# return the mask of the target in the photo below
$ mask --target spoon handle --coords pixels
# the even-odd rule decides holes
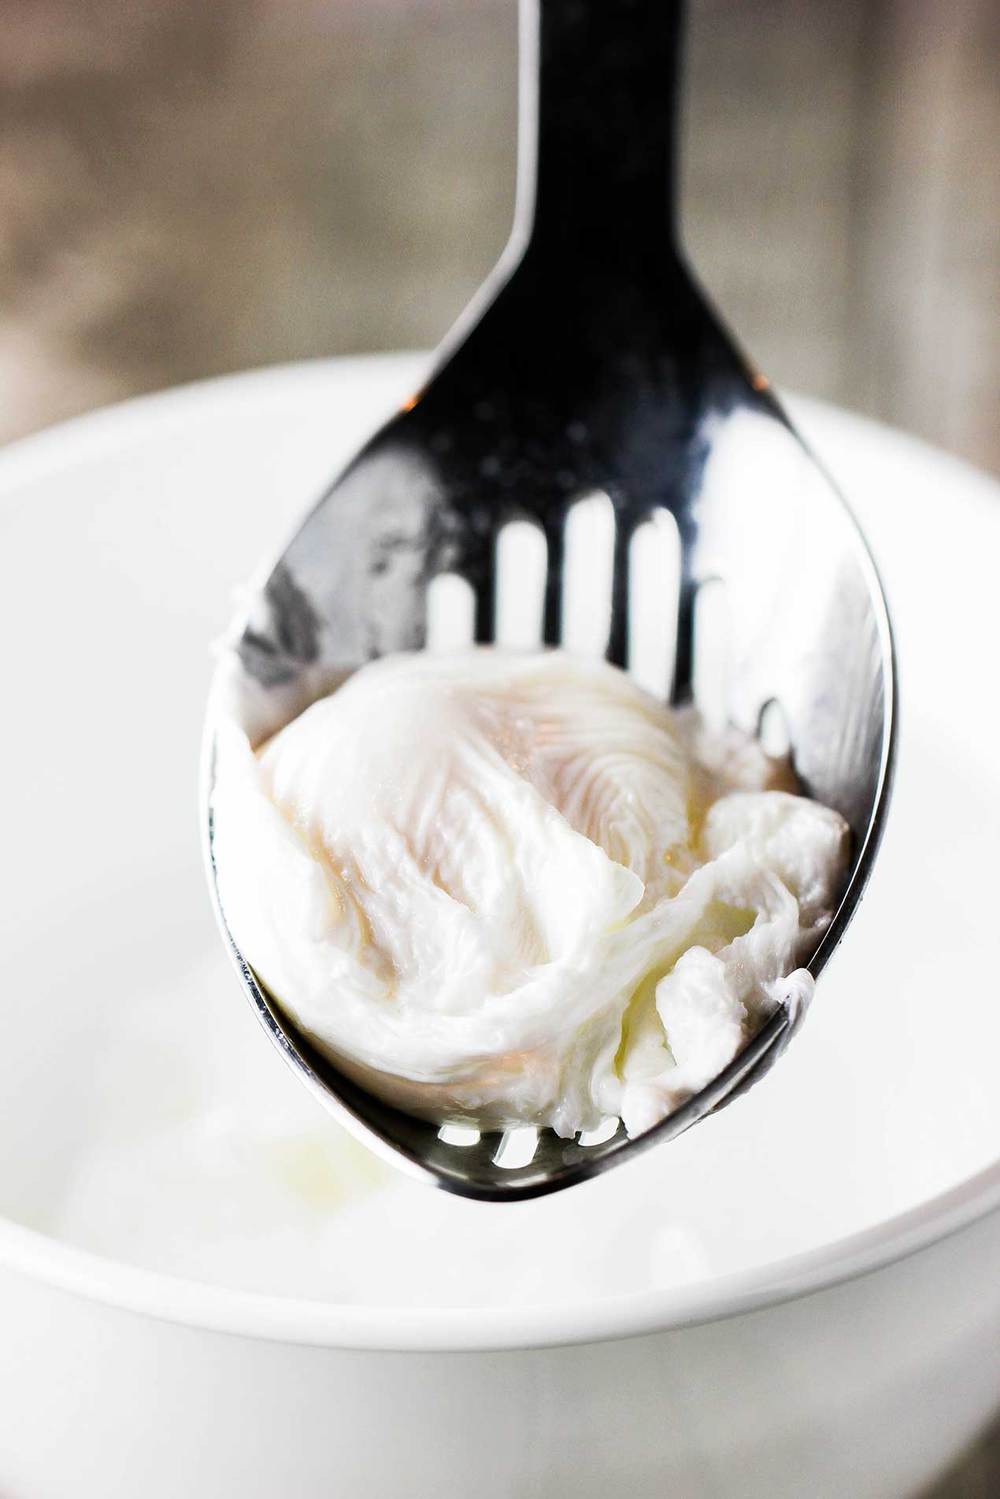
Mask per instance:
[[[682,0],[521,0],[521,111],[518,218],[533,255],[553,259],[582,256],[614,271],[648,258],[672,258],[675,253],[675,144]]]

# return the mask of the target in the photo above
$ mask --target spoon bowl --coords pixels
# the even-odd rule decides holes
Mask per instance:
[[[881,588],[863,539],[838,493],[793,430],[762,375],[739,353],[684,264],[674,233],[672,130],[680,8],[669,0],[620,0],[613,8],[571,0],[522,0],[521,158],[516,232],[499,267],[443,349],[432,377],[365,446],[300,527],[240,615],[218,689],[257,744],[364,663],[385,653],[479,642],[590,650],[625,668],[665,701],[696,704],[709,724],[761,736],[769,750],[790,752],[804,791],[843,814],[853,833],[853,860],[839,909],[807,967],[817,976],[847,927],[871,869],[888,801],[894,742],[895,686],[891,632]],[[646,1134],[631,1140],[618,1123],[570,1141],[534,1128],[492,1133],[428,1123],[392,1108],[343,1074],[296,1030],[239,952],[218,912],[249,999],[289,1063],[347,1127],[391,1160],[459,1194],[511,1201],[565,1187],[684,1130],[755,1082],[781,1053],[799,1017],[778,1009],[717,1079]],[[214,715],[209,713],[204,821],[213,890]]]

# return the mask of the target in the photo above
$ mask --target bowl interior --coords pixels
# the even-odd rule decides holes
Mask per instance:
[[[24,445],[0,459],[0,618],[9,729],[0,747],[5,982],[0,1000],[0,1211],[19,1222],[130,1263],[232,1286],[337,1302],[437,1306],[569,1304],[713,1279],[831,1243],[927,1201],[995,1160],[1000,1134],[1000,1019],[993,956],[1000,772],[989,762],[1000,724],[987,666],[1000,615],[986,565],[1000,543],[1000,512],[964,496],[961,468],[846,419],[814,416],[815,434],[842,442],[840,469],[858,472],[851,496],[887,575],[903,672],[904,719],[896,799],[871,889],[790,1053],[759,1089],[670,1145],[564,1195],[501,1208],[454,1199],[398,1177],[349,1140],[294,1080],[253,1023],[215,931],[201,869],[196,787],[200,730],[214,639],[232,613],[232,585],[252,572],[357,441],[415,376],[407,361],[356,361],[222,382],[109,412]],[[935,499],[951,483],[949,535],[962,537],[962,570],[942,571]]]

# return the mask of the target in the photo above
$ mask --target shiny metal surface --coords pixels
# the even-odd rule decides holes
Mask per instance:
[[[497,539],[510,520],[528,521],[544,538],[547,560],[538,645],[560,641],[564,615],[566,521],[577,502],[599,493],[613,510],[608,628],[601,643],[609,660],[632,667],[641,627],[630,605],[632,537],[649,518],[671,516],[680,544],[680,576],[663,576],[662,608],[676,614],[660,690],[678,704],[700,696],[707,677],[728,721],[749,734],[775,718],[787,733],[797,771],[808,792],[842,812],[854,832],[853,869],[836,917],[808,966],[817,975],[844,932],[868,877],[885,813],[892,769],[895,693],[891,633],[880,585],[863,540],[835,489],[798,439],[766,384],[734,347],[685,267],[673,228],[673,122],[680,6],[660,0],[622,0],[612,8],[577,0],[522,0],[522,139],[517,226],[501,265],[443,350],[433,377],[365,447],[303,523],[238,625],[241,706],[251,735],[263,739],[353,669],[379,654],[427,645],[430,585],[442,574],[459,575],[474,591],[470,635],[490,642],[512,578],[496,569]],[[526,1145],[494,1133],[461,1140],[389,1107],[339,1073],[291,1026],[233,945],[243,985],[266,1029],[291,1065],[347,1126],[382,1154],[456,1193],[508,1201],[565,1187],[623,1159],[625,1152],[671,1138],[757,1080],[781,1053],[796,1019],[777,1012],[717,1080],[639,1140],[565,1141],[546,1130]],[[723,635],[704,624],[708,596],[727,621]],[[211,752],[206,780],[206,815],[212,884]]]

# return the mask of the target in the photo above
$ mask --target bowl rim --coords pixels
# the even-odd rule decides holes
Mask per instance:
[[[90,1301],[156,1319],[220,1333],[294,1344],[375,1351],[464,1352],[561,1346],[633,1337],[727,1319],[818,1292],[894,1265],[1000,1210],[1000,1163],[999,1159],[954,1186],[876,1224],[814,1248],[691,1285],[635,1291],[597,1301],[551,1306],[433,1308],[335,1303],[238,1290],[146,1269],[88,1251],[0,1215],[0,1268]],[[407,386],[428,360],[425,354],[393,353],[304,361],[203,380],[130,399],[69,420],[11,444],[0,455],[0,483],[15,486],[85,456],[93,456],[149,422],[183,416],[207,398],[242,401],[255,390],[323,383],[337,377],[362,375]],[[880,435],[989,488],[997,488],[989,476],[911,436],[823,402],[792,397],[791,410],[839,420],[873,437]],[[967,498],[978,508],[986,498],[970,493]]]
[[[82,1298],[150,1318],[213,1332],[281,1343],[367,1351],[435,1353],[505,1351],[595,1343],[666,1332],[724,1320],[808,1296],[885,1269],[941,1242],[1000,1210],[1000,1165],[999,1161],[949,1191],[867,1229],[810,1250],[691,1286],[665,1288],[558,1306],[421,1308],[325,1302],[233,1289],[127,1265],[0,1217],[0,1267]]]

